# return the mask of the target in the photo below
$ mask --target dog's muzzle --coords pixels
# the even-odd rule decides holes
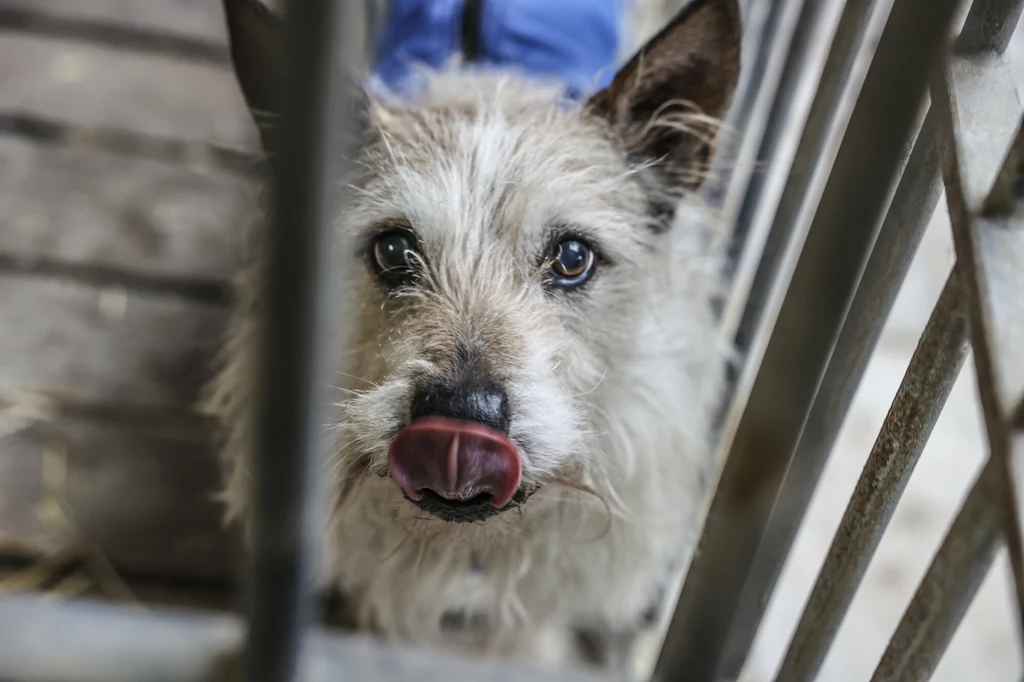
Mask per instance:
[[[446,521],[459,522],[481,521],[499,512],[520,496],[522,469],[519,452],[507,435],[508,407],[503,392],[491,386],[463,386],[452,389],[434,387],[418,393],[413,402],[412,421],[392,440],[388,455],[389,472],[406,496],[426,511]]]

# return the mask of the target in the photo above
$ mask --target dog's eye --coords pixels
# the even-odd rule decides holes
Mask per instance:
[[[402,230],[393,230],[380,235],[374,242],[373,253],[375,264],[381,276],[391,280],[404,278],[412,272],[416,261],[415,239],[412,235]]]
[[[563,288],[571,288],[580,285],[589,279],[594,270],[595,258],[593,250],[581,240],[573,238],[567,238],[555,244],[551,257],[551,284]]]

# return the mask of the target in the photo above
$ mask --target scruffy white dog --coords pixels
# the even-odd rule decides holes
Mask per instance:
[[[351,198],[338,222],[346,318],[336,342],[346,349],[336,373],[323,379],[336,387],[336,409],[328,426],[337,439],[332,468],[333,512],[326,540],[331,561],[326,578],[347,596],[358,628],[398,640],[481,654],[624,664],[646,637],[657,639],[666,614],[662,604],[688,563],[713,467],[711,432],[724,362],[711,302],[719,285],[718,228],[692,196],[707,172],[717,131],[739,77],[740,20],[736,0],[694,0],[620,70],[611,85],[580,106],[561,102],[558,91],[521,77],[448,70],[432,76],[422,97],[410,105],[366,97],[367,134],[351,184]],[[243,274],[238,313],[208,404],[225,425],[226,498],[232,518],[245,518],[249,507],[248,466],[252,339],[260,317],[257,265]],[[268,108],[260,63],[273,54],[273,21],[248,0],[228,1],[238,76],[251,106]]]

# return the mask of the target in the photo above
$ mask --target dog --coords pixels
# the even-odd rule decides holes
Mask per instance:
[[[625,668],[661,644],[672,597],[687,567],[715,471],[713,422],[723,387],[726,353],[711,302],[721,289],[722,225],[696,195],[708,172],[719,128],[739,79],[741,24],[737,0],[695,0],[686,6],[596,93],[576,103],[549,82],[499,70],[443,68],[424,73],[414,102],[364,92],[360,102],[366,132],[351,177],[338,179],[350,189],[337,229],[338,303],[345,316],[334,342],[343,349],[336,372],[323,378],[335,392],[330,414],[332,503],[322,579],[346,596],[357,629],[397,641],[476,655]],[[255,338],[260,326],[259,255],[238,279],[238,302],[220,366],[205,403],[222,425],[227,518],[244,522],[250,508],[249,463]],[[251,0],[226,0],[237,76],[258,123],[274,112],[267,81],[281,52],[278,21]]]

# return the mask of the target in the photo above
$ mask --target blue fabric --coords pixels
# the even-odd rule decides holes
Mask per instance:
[[[483,0],[479,34],[480,56],[475,68],[498,68],[535,76],[557,79],[564,84],[567,96],[576,99],[587,96],[608,84],[613,76],[619,46],[621,19],[625,0]],[[414,98],[417,86],[416,66],[442,67],[461,51],[461,26],[465,0],[391,0],[387,19],[377,47],[375,77],[391,91]]]

